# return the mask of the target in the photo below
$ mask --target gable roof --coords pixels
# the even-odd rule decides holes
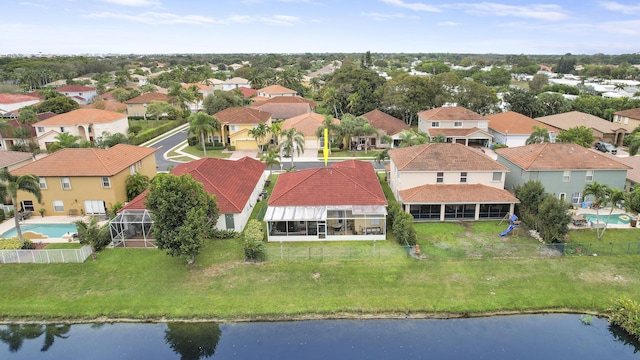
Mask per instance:
[[[640,156],[631,156],[627,157],[616,158],[621,162],[631,168],[627,171],[627,179],[631,180],[631,181],[636,183],[640,183]]]
[[[399,196],[403,203],[419,203],[423,204],[438,203],[519,203],[518,199],[508,191],[480,184],[433,184],[429,185],[424,185],[399,191]]]
[[[245,157],[239,160],[235,160],[212,158],[206,158],[181,164],[172,169],[170,173],[175,175],[190,174],[194,179],[203,184],[206,191],[216,196],[218,207],[221,213],[238,213],[242,212],[246,204],[250,199],[256,187],[263,175],[266,165],[262,162],[249,157]]]
[[[376,109],[362,115],[362,117],[366,118],[373,127],[379,130],[383,130],[387,135],[394,135],[399,133],[404,130],[410,130],[410,126],[403,121],[385,113],[377,109]]]
[[[169,98],[166,94],[149,92],[150,93],[145,93],[141,95],[131,99],[125,102],[127,104],[147,104],[151,102],[152,101],[161,101],[168,102]]]
[[[84,92],[97,91],[97,89],[92,87],[89,87],[81,85],[64,85],[66,86],[62,86],[55,89],[58,92]]]
[[[0,130],[0,134],[3,138],[7,139],[16,138],[14,131],[19,128],[23,128],[28,129],[32,137],[36,137],[36,131],[35,127],[27,124],[23,124],[19,122],[17,118],[12,118],[4,121],[8,125],[6,130]],[[39,117],[40,113],[38,116]]]
[[[323,126],[323,122],[325,121],[325,116],[321,114],[308,112],[304,114],[289,118],[284,121],[282,125],[282,130],[286,130],[294,128],[306,136],[316,136],[319,127]],[[338,125],[340,124],[340,120],[333,118],[331,123]]]
[[[633,130],[631,126],[618,123],[613,123],[599,117],[587,113],[576,111],[569,112],[536,118],[536,120],[563,130],[567,130],[574,127],[581,126],[585,126],[596,130],[606,134],[615,132],[618,129],[623,128],[629,131]]]
[[[330,166],[284,173],[279,176],[268,202],[268,206],[311,206],[344,205],[388,205],[378,178],[371,163],[357,160],[350,160],[342,162],[334,163]]]
[[[246,87],[240,87],[233,89],[227,91],[232,92],[239,91],[243,98],[250,98],[255,96],[259,93],[255,89]]]
[[[427,129],[427,134],[431,136],[436,136],[441,134],[447,137],[469,137],[472,135],[479,133],[483,134],[489,138],[493,138],[493,135],[486,131],[473,126],[472,128],[431,128]]]
[[[533,119],[525,115],[512,111],[508,111],[502,113],[487,115],[486,118],[489,119],[489,123],[488,127],[501,134],[518,135],[530,135],[533,131],[534,126],[545,128],[549,131],[558,134],[561,130],[557,128]]]
[[[475,149],[456,143],[431,143],[429,144],[419,145],[395,149],[388,151],[391,160],[400,171],[508,171],[506,167],[495,161],[483,153]]]
[[[516,147],[496,149],[495,152],[500,156],[510,161],[521,168],[529,171],[560,170],[594,170],[598,169],[607,170],[628,170],[630,167],[612,158],[605,156],[598,152],[572,143],[540,143]]]
[[[103,110],[98,109],[82,108],[58,115],[42,121],[33,124],[34,127],[39,126],[73,125],[79,124],[98,123],[108,123],[127,118],[126,114]]]
[[[100,109],[102,110],[114,112],[125,112],[127,109],[127,104],[112,100],[108,100],[107,98],[101,98],[104,105],[104,109]],[[100,106],[101,101],[95,101],[89,104],[80,104],[80,108],[85,108],[94,109],[98,108],[95,106]],[[53,114],[56,115],[58,114]]]
[[[213,115],[222,123],[227,124],[252,124],[265,123],[272,117],[271,113],[266,112],[255,109],[240,107],[232,107],[223,110]]]
[[[0,151],[0,168],[4,168],[29,160],[33,159],[33,155],[31,153],[15,151]]]
[[[112,176],[128,168],[132,165],[148,156],[153,155],[156,149],[125,144],[118,144],[108,149],[88,148],[66,148],[55,152],[45,157],[12,171],[12,174],[17,175],[32,174],[42,177],[48,177],[71,176],[75,177],[94,176]]]
[[[271,94],[271,95],[276,94],[296,94],[298,93],[294,90],[284,87],[280,85],[271,85],[264,88],[258,90],[258,92],[262,93]]]
[[[635,119],[640,120],[640,108],[633,108],[635,109],[630,109],[614,112],[614,115],[619,115],[624,117],[628,117],[632,119]]]
[[[311,109],[308,103],[263,103],[262,105],[254,106],[250,108],[262,111],[272,114],[272,118],[277,119],[287,119],[296,116],[311,112]]]
[[[282,104],[307,103],[312,110],[316,107],[316,103],[314,101],[308,100],[300,96],[296,95],[297,96],[279,96],[271,98],[256,98],[255,103],[254,101],[253,107],[260,106],[266,104],[273,104],[275,103]]]
[[[441,107],[428,110],[418,113],[419,117],[425,120],[442,120],[446,121],[463,120],[487,120],[485,117],[477,113],[467,109],[463,107],[454,106],[452,107]]]
[[[33,96],[20,94],[0,94],[0,104],[10,104],[31,101],[37,101],[41,100],[36,96]]]
[[[223,83],[228,84],[247,84],[251,83],[247,79],[239,77],[234,77],[223,81]]]

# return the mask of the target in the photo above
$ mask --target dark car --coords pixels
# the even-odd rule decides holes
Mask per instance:
[[[617,154],[617,149],[610,143],[600,141],[595,144],[595,148],[598,150],[606,153],[606,152],[610,153],[614,155]]]

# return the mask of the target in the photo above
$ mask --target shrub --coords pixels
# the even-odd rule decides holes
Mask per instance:
[[[21,248],[24,250],[32,250],[36,249],[36,244],[34,244],[31,240],[27,239],[24,239],[24,243],[23,243]]]
[[[238,236],[238,233],[232,230],[224,230],[214,229],[213,233],[213,237],[217,239],[229,239],[234,238]]]
[[[258,261],[263,261],[266,256],[266,249],[263,240],[264,237],[263,224],[255,219],[253,219],[248,222],[244,232],[244,240],[243,244],[245,256],[245,260]]]
[[[494,149],[507,148],[508,148],[508,145],[504,144],[500,144],[496,143],[495,145],[494,143]]]
[[[130,125],[128,130],[130,134],[135,135],[136,135],[142,130],[142,126],[138,125]]]
[[[209,150],[223,150],[224,148],[224,146],[211,143],[206,143],[206,149]],[[197,150],[203,150],[202,147],[203,146],[199,143],[198,142],[195,146]]]
[[[93,244],[94,246],[95,251],[98,252],[106,247],[111,241],[111,236],[108,222],[107,224],[106,224],[100,228],[99,233],[98,240]]]
[[[179,121],[175,121],[167,123],[152,129],[148,129],[139,133],[134,136],[130,137],[129,143],[133,145],[139,145],[156,137],[186,122],[183,120]]]
[[[617,299],[610,310],[611,314],[609,317],[609,322],[622,328],[635,338],[640,340],[640,305],[629,298]]]
[[[413,217],[408,213],[401,213],[403,214],[398,214],[394,217],[394,221],[392,226],[392,230],[398,242],[402,245],[416,245],[417,241],[417,234],[415,228],[413,224]]]
[[[198,145],[199,141],[197,138],[198,137],[190,137],[187,139],[189,147],[190,146],[194,146]]]
[[[235,151],[235,146],[229,145],[228,148],[229,151]]]
[[[20,241],[17,237],[12,237],[14,238],[5,239],[1,239],[0,242],[0,250],[17,250],[22,248],[22,245]]]
[[[6,219],[6,215],[3,209],[0,209],[0,222],[5,220]]]

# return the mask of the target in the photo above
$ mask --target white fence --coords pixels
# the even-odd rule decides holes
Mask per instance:
[[[83,263],[91,254],[91,248],[88,244],[79,249],[66,249],[44,250],[0,250],[0,263],[42,263],[46,264],[51,263]]]

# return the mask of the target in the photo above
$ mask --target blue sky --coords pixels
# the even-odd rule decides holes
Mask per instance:
[[[460,2],[407,0],[201,0],[2,0],[2,21],[0,25],[0,54],[25,53],[82,54],[91,53],[249,53],[354,52],[426,52],[532,54],[592,54],[596,53],[615,54],[640,52],[640,1],[557,0],[505,1]]]

